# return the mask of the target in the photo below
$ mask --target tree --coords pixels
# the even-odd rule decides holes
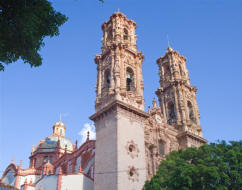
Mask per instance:
[[[145,183],[144,190],[190,190],[242,190],[242,165],[241,161],[242,157],[242,141],[236,142],[231,142],[228,144],[224,141],[217,143],[206,144],[198,148],[188,148],[184,150],[175,151],[169,154],[166,158],[166,160],[162,161],[156,174],[151,180]]]
[[[47,0],[1,0],[0,3],[0,70],[4,70],[4,64],[9,64],[16,61],[21,58],[25,63],[29,63],[33,67],[40,66],[42,63],[42,58],[38,52],[44,45],[43,41],[44,37],[49,36],[51,37],[59,35],[59,26],[60,26],[67,21],[67,17],[60,13],[55,11],[50,2]]]

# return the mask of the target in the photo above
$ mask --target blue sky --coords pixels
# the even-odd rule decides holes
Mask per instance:
[[[74,142],[81,137],[77,134],[82,130],[85,123],[90,123],[88,117],[94,113],[96,73],[96,66],[93,61],[95,54],[100,53],[102,32],[101,24],[109,19],[109,16],[119,8],[129,18],[137,22],[138,49],[142,51],[145,56],[143,70],[145,89],[144,94],[147,107],[155,96],[154,91],[159,87],[158,68],[156,64],[156,59],[164,55],[167,44],[167,34],[169,37],[171,46],[187,59],[187,65],[192,84],[198,87],[197,100],[201,115],[201,124],[203,128],[204,137],[210,141],[214,141],[218,139],[231,140],[240,140],[242,135],[242,72],[242,0],[151,0],[147,1],[141,0],[105,0],[104,4],[94,0],[58,0],[52,1],[55,8],[68,16],[69,20],[60,29],[60,36],[45,39],[45,45],[42,49],[43,65],[38,68],[30,68],[28,64],[23,64],[21,60],[6,67],[6,72],[0,72],[0,173],[4,170],[14,156],[17,163],[22,159],[24,167],[27,167],[32,145],[37,145],[39,141],[52,133],[52,126],[59,118],[59,113],[64,113],[63,120],[67,127],[66,135]]]

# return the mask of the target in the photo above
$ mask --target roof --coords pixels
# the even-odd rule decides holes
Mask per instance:
[[[12,190],[20,190],[12,186],[4,184],[5,183],[0,183],[0,190],[6,190],[4,189],[9,190],[9,189]]]
[[[64,137],[56,136],[48,136],[50,137],[46,137],[44,140],[40,141],[40,142],[36,150],[37,152],[40,149],[42,149],[42,152],[54,152],[56,149],[58,145],[58,140],[59,142],[59,144],[60,148],[64,150],[66,147],[68,152],[72,152],[73,150],[73,145],[71,141],[71,140],[68,139]]]

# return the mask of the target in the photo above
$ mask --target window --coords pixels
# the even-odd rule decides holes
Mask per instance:
[[[109,30],[107,36],[107,41],[111,41],[112,39],[112,30]]]
[[[48,162],[48,156],[44,156],[44,163]]]
[[[164,155],[165,153],[165,149],[163,141],[160,140],[159,143],[159,154]]]
[[[60,136],[62,136],[62,129],[60,129]]]
[[[134,75],[133,71],[129,66],[126,71],[126,87],[127,91],[134,91]]]
[[[190,101],[188,101],[187,104],[189,115],[189,119],[192,121],[196,122],[195,115],[194,117],[193,107]]]
[[[128,31],[125,27],[123,33],[123,38],[124,40],[128,40]]]
[[[107,70],[105,72],[105,87],[110,88],[110,72],[111,71]]]
[[[173,102],[169,102],[168,105],[168,124],[172,124],[173,120],[176,118],[175,111],[175,107]]]
[[[53,161],[53,157],[51,155],[49,158],[49,162],[52,163]]]
[[[164,72],[165,80],[170,80],[171,78],[171,73],[170,69],[168,65],[168,62],[166,66],[164,66]]]

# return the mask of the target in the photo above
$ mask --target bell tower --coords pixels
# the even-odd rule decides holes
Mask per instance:
[[[144,144],[144,122],[148,115],[144,110],[144,104],[143,91],[144,87],[142,73],[142,64],[144,57],[140,51],[137,51],[135,30],[137,24],[132,20],[127,19],[125,15],[120,12],[116,12],[110,17],[109,21],[104,23],[102,26],[103,33],[101,54],[96,55],[95,60],[97,67],[96,97],[95,106],[96,113],[89,118],[94,121],[96,129],[96,140],[94,190],[101,190],[105,189],[116,190],[124,190],[142,189],[146,179],[145,145]]]
[[[190,85],[190,79],[188,75],[188,71],[186,67],[186,58],[170,47],[168,47],[165,55],[157,60],[157,63],[159,67],[160,86],[156,92],[158,97],[163,114],[168,124],[174,126],[179,132],[178,136],[179,140],[180,148],[184,148],[190,146],[197,146],[197,147],[206,142],[206,140],[202,138],[202,129],[200,125],[200,116],[197,104],[196,97],[197,88]]]
[[[136,36],[135,32],[136,24],[133,20],[128,20],[124,14],[117,12],[111,16],[109,21],[104,23],[102,26],[103,33],[102,44],[102,54],[96,55],[95,60],[97,67],[97,76],[96,95],[97,93],[96,102],[96,111],[101,109],[111,102],[115,100],[119,100],[126,103],[131,104],[138,109],[144,110],[143,88],[144,89],[142,73],[142,62],[144,57],[140,51],[137,51],[136,40]]]

